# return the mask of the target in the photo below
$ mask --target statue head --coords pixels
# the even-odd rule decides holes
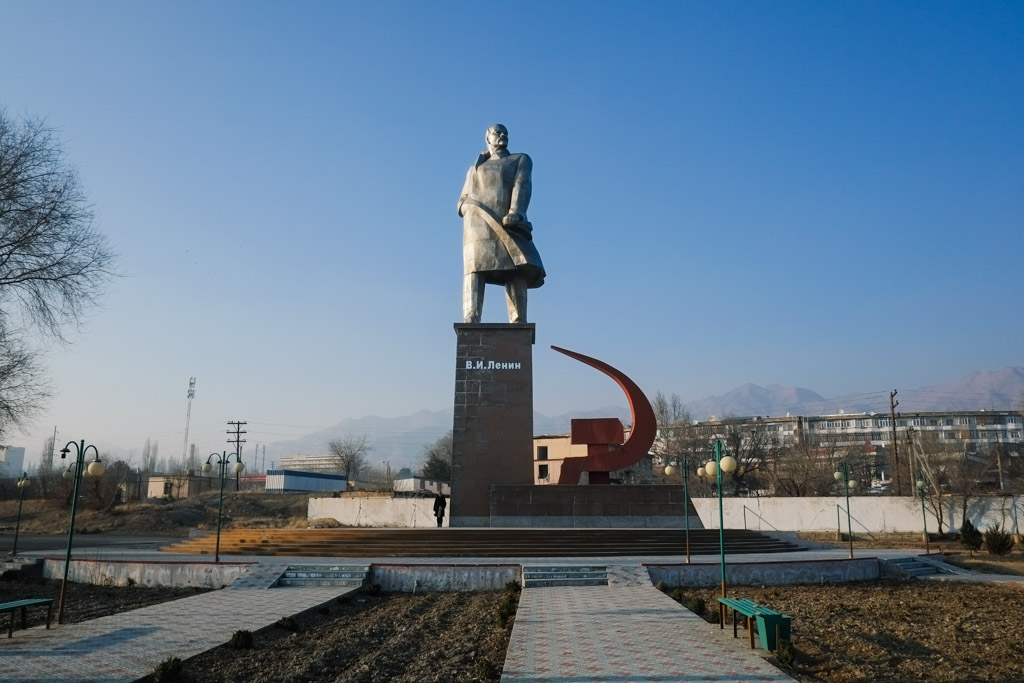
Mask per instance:
[[[494,124],[486,130],[485,138],[489,151],[494,152],[499,149],[507,149],[508,139],[508,132],[506,127],[501,124]]]

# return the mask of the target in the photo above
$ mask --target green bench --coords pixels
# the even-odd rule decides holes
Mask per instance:
[[[22,629],[27,628],[26,609],[29,607],[47,605],[47,614],[46,629],[50,628],[53,598],[47,599],[27,599],[4,603],[0,603],[0,613],[10,612],[10,619],[8,637],[13,637],[15,612],[20,610],[21,616],[21,625]]]
[[[724,628],[726,613],[728,608],[733,609],[733,617],[734,637],[737,637],[737,614],[742,614],[746,619],[746,627],[748,631],[750,647],[754,649],[754,622],[756,622],[760,643],[763,649],[770,651],[777,650],[779,640],[790,640],[790,617],[756,603],[748,599],[738,598],[721,598],[717,600],[720,604],[720,627]]]

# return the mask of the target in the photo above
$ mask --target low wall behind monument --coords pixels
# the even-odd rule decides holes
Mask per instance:
[[[502,513],[491,526],[556,527],[590,526],[683,528],[684,522],[681,514],[681,487],[659,486],[644,487],[606,486],[559,487],[555,486],[525,486],[531,496],[526,500],[502,500],[496,511]],[[749,529],[757,531],[836,531],[838,505],[843,532],[846,528],[845,499],[833,497],[785,497],[726,498],[722,502],[726,529]],[[379,497],[327,498],[310,498],[308,509],[309,519],[332,518],[345,526],[372,527],[436,527],[432,512],[433,498],[405,498],[383,495]],[[856,496],[849,499],[854,533],[920,532],[922,527],[920,499],[907,497]],[[1011,533],[1021,533],[1024,522],[1024,496],[986,496],[972,499],[968,516],[982,530],[1000,522]],[[718,528],[718,498],[691,498],[690,529]],[[575,489],[570,495],[571,507],[558,507],[565,503],[547,503],[550,514],[523,520],[523,510],[543,504],[548,492],[559,488]],[[945,498],[943,504],[944,530],[958,529],[962,500]],[[615,500],[631,489],[643,489],[644,500]],[[938,531],[934,514],[929,507],[927,514],[929,532]],[[620,514],[623,509],[630,513],[611,523],[602,522],[606,515]],[[502,496],[513,495],[515,486],[500,486]]]
[[[722,500],[725,529],[749,529],[759,531],[835,531],[839,524],[844,534],[847,528],[846,497],[727,497]],[[850,496],[850,510],[853,533],[878,533],[921,532],[923,524],[920,498],[905,496]],[[968,517],[979,529],[986,529],[997,523],[1012,533],[1020,533],[1019,525],[1024,525],[1024,496],[980,496],[971,499],[968,509]],[[958,530],[962,513],[962,498],[944,495],[942,505],[943,531]],[[718,498],[693,498],[692,502],[706,528],[719,528]],[[938,532],[937,520],[931,505],[926,504],[926,513],[929,532]]]
[[[334,519],[345,527],[405,528],[436,527],[436,519],[433,515],[433,498],[426,497],[420,498],[396,497],[383,495],[377,496],[330,498],[309,498],[307,516],[310,520],[328,518]],[[444,521],[444,527],[449,526],[447,516]]]

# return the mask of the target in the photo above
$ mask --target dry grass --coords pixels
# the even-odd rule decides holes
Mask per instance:
[[[971,555],[964,553],[944,553],[944,559],[949,564],[976,572],[988,574],[996,574],[1016,576],[1024,576],[1024,553],[1016,550],[1009,555],[1001,557],[993,556],[986,553]]]
[[[854,548],[871,549],[885,549],[896,548],[918,550],[924,551],[926,547],[922,532],[913,533],[894,533],[854,534]],[[797,538],[837,547],[849,547],[849,538],[845,532],[841,536],[841,540],[837,538],[836,532],[797,532]],[[940,535],[932,533],[929,537],[928,547],[932,552],[951,550],[957,550],[962,548],[957,538],[948,534]]]

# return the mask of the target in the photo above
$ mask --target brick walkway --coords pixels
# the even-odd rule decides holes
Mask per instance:
[[[784,681],[793,680],[749,648],[745,638],[733,639],[730,628],[724,631],[698,617],[649,584],[641,567],[609,567],[610,586],[533,588],[523,590],[502,675],[502,681],[559,683],[606,682],[612,683],[686,681]]]
[[[340,588],[267,588],[281,573],[275,569],[256,565],[251,573],[224,589],[76,624],[54,625],[49,631],[42,627],[16,631],[14,639],[0,638],[0,681],[45,683],[98,681],[106,683],[130,682],[153,672],[158,663],[171,656],[185,659],[227,642],[237,629],[255,630],[274,623],[281,617],[314,608],[354,589]]]

